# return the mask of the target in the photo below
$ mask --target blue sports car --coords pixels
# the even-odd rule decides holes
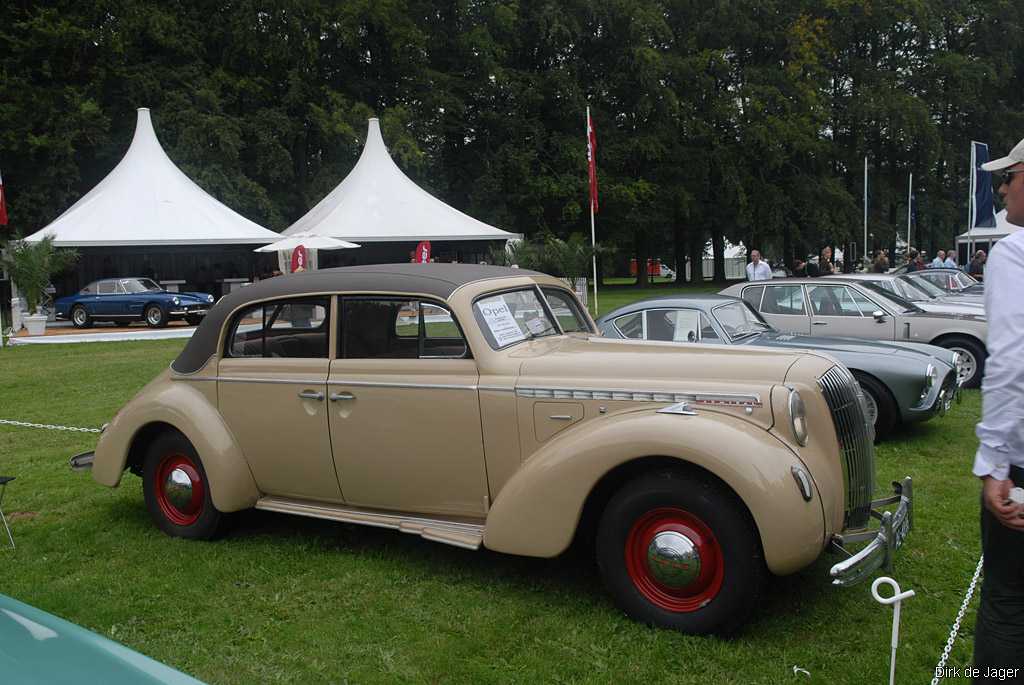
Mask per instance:
[[[164,327],[171,319],[185,319],[191,326],[200,323],[208,310],[215,303],[213,295],[202,293],[178,293],[166,291],[149,278],[117,278],[94,281],[75,295],[59,298],[55,303],[57,319],[70,319],[76,328],[87,328],[97,321],[131,322],[135,320],[144,321],[152,328]]]

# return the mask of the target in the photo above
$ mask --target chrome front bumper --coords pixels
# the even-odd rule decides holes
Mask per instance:
[[[912,479],[908,476],[900,482],[894,482],[894,495],[871,502],[871,516],[879,520],[881,525],[877,531],[867,529],[834,535],[831,542],[832,548],[842,554],[846,554],[848,558],[832,566],[830,576],[834,585],[849,586],[863,581],[881,567],[890,573],[896,552],[901,547],[912,527]],[[867,545],[855,553],[850,552],[848,546],[867,541]],[[880,507],[884,507],[897,504],[895,511],[880,511]]]

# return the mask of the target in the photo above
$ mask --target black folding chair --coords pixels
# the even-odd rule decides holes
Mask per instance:
[[[7,476],[0,476],[0,519],[2,521],[8,535],[12,549],[15,545],[12,534],[6,519],[3,513],[2,506],[3,499],[6,489],[7,484],[15,479],[15,477]]]

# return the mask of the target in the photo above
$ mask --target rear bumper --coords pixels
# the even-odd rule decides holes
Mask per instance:
[[[894,482],[894,495],[873,501],[871,505],[871,517],[880,520],[880,528],[876,531],[868,529],[849,531],[834,535],[831,542],[833,550],[846,555],[846,559],[832,566],[830,576],[834,585],[849,586],[863,581],[881,567],[890,572],[896,554],[912,528],[913,517],[912,502],[912,480],[909,476],[898,482]],[[867,541],[867,545],[855,553],[850,551],[851,546]],[[895,511],[881,511],[880,508],[897,504]]]

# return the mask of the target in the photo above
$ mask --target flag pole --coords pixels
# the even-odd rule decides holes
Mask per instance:
[[[863,256],[866,261],[868,254],[868,159],[865,155],[864,162],[864,181],[863,204],[864,242],[864,247]]]
[[[593,291],[594,293],[594,316],[598,317],[598,279],[596,261],[596,237],[594,207],[594,200],[591,189],[587,191],[590,198],[590,215],[592,246]],[[586,136],[588,148],[589,148],[591,139],[591,123],[589,106],[587,106],[586,119]],[[593,157],[596,151],[590,150],[591,158],[588,163],[596,166],[596,161]]]
[[[908,181],[908,200],[907,223],[907,249],[909,253],[911,245],[911,225],[913,197],[912,189],[913,183],[913,175],[910,171]]]
[[[968,210],[968,219],[967,226],[968,246],[967,263],[973,258],[973,237],[974,209],[973,205],[976,191],[976,143],[972,140],[970,144],[971,149],[970,160],[969,187]]]

